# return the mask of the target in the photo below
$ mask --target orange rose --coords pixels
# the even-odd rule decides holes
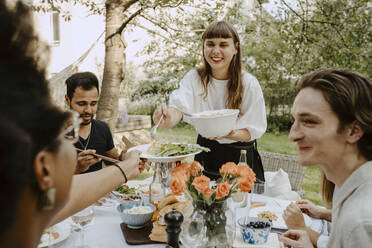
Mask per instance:
[[[185,176],[185,180],[187,181],[189,179],[190,173],[188,169],[188,164],[186,163],[181,163],[176,166],[176,167],[171,169],[171,172],[172,176],[177,173],[180,172],[184,174]]]
[[[201,192],[203,195],[208,197],[212,195],[215,191],[211,189],[206,189],[205,191]]]
[[[238,166],[238,174],[240,177],[244,177],[255,178],[255,174],[252,169],[248,166]]]
[[[210,189],[210,179],[207,177],[203,175],[202,176],[196,177],[194,179],[193,183],[192,183],[196,190],[197,190],[201,193],[203,192],[207,192],[208,189]]]
[[[172,178],[176,178],[176,177],[183,180],[185,183],[189,178],[189,173],[185,173],[184,171],[176,171],[176,172],[172,174]]]
[[[228,195],[230,191],[230,185],[226,182],[222,183],[221,183],[217,185],[216,195],[216,199],[218,200]]]
[[[243,192],[248,192],[252,189],[254,184],[254,180],[251,180],[251,178],[247,176],[245,177],[243,177],[239,178],[238,183],[238,188]]]
[[[199,162],[195,161],[193,161],[190,166],[189,169],[190,174],[195,177],[198,176],[199,172],[204,170],[202,166],[201,166]]]
[[[174,177],[173,177],[170,183],[170,188],[172,192],[176,195],[181,195],[184,191],[186,189],[186,185],[185,182],[182,177],[176,176]]]
[[[221,175],[226,174],[228,174],[234,176],[238,175],[238,166],[233,162],[228,162],[224,164],[223,164],[221,168],[220,169],[220,173]]]

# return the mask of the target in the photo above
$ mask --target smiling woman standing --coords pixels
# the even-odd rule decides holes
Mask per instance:
[[[241,150],[247,150],[247,162],[253,167],[258,179],[264,180],[263,167],[257,150],[256,139],[263,135],[267,128],[265,105],[262,91],[258,81],[254,76],[242,70],[240,42],[237,32],[232,25],[224,21],[219,21],[211,24],[203,33],[202,40],[203,64],[199,68],[189,71],[180,82],[180,88],[171,94],[168,107],[164,105],[158,107],[155,111],[153,117],[154,123],[158,122],[162,114],[165,116],[158,127],[170,128],[176,125],[183,116],[182,112],[195,113],[209,110],[230,109],[239,109],[240,113],[233,129],[228,135],[221,137],[215,137],[207,139],[198,134],[197,143],[211,149],[210,153],[202,152],[194,158],[205,167],[205,174],[215,180],[219,175],[219,168],[225,163],[231,161],[238,163]]]

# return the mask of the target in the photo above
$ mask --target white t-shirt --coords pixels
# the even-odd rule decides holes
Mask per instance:
[[[219,80],[212,78],[212,82],[208,86],[208,94],[206,98],[203,97],[203,86],[198,72],[195,69],[188,72],[180,82],[180,88],[171,93],[169,100],[169,106],[188,113],[196,113],[209,110],[216,110],[225,109],[228,95],[226,87],[228,80]],[[259,138],[265,133],[267,126],[265,104],[263,94],[258,80],[252,75],[246,72],[243,72],[243,79],[244,93],[241,108],[242,115],[237,118],[234,129],[241,129],[245,128],[251,133],[251,140]],[[218,140],[219,143],[232,143],[237,141],[227,139]]]

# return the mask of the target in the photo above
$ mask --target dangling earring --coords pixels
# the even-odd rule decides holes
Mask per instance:
[[[41,192],[40,200],[39,202],[39,206],[41,210],[50,210],[54,209],[55,201],[56,189],[54,188],[50,188],[46,190]]]

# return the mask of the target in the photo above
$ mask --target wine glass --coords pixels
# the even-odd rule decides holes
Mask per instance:
[[[90,247],[87,245],[85,245],[84,233],[85,227],[91,223],[94,217],[94,207],[95,206],[91,205],[77,213],[74,214],[71,218],[77,228],[77,231],[80,233],[79,238],[80,236],[78,244],[73,247],[86,248]]]

